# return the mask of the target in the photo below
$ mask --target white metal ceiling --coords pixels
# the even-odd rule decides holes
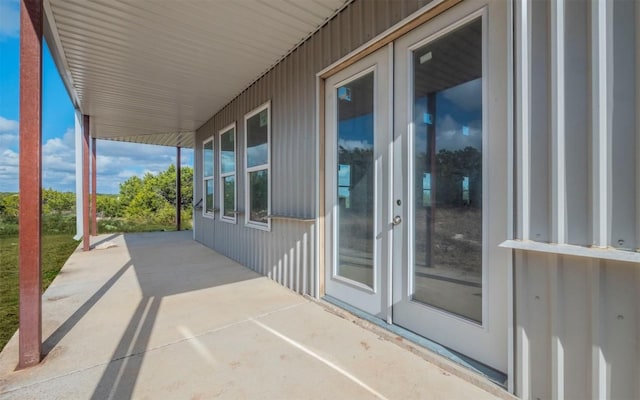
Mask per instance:
[[[193,147],[192,132],[299,44],[348,2],[344,0],[211,0],[207,1],[147,0],[46,0],[45,4],[46,20],[45,35],[54,58],[71,96],[83,113],[92,116],[92,135],[98,138],[154,144]]]

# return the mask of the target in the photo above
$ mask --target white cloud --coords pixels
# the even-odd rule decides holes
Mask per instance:
[[[17,175],[18,177],[18,154],[12,150],[8,149],[0,150],[3,153],[0,153],[0,191],[5,192],[17,192],[18,188]]]
[[[340,139],[338,145],[339,147],[343,147],[344,149],[349,151],[357,149],[365,150],[372,149],[373,147],[371,143],[363,140],[348,140]]]
[[[165,170],[170,164],[175,163],[175,148],[160,146],[142,145],[119,142],[99,140],[97,144],[97,184],[99,193],[118,193],[120,184],[133,175],[142,176],[147,172],[155,173]],[[68,129],[62,136],[47,140],[42,146],[43,187],[66,191],[75,191],[75,134],[73,129]],[[17,191],[18,182],[18,155],[16,151],[12,150],[12,146],[17,143],[17,135],[3,134],[0,138],[0,191]],[[183,149],[183,165],[192,165],[193,150]]]
[[[8,148],[17,145],[18,141],[18,135],[16,134],[15,134],[4,133],[0,134],[0,149]]]
[[[19,126],[19,125],[18,121],[7,119],[1,116],[0,117],[0,133],[8,133],[17,134]]]
[[[18,155],[16,151],[18,143],[18,131],[19,125],[17,121],[11,120],[4,117],[0,116],[0,192],[9,191],[13,192],[17,191],[18,187],[17,179],[18,175]],[[4,6],[0,6],[0,15],[2,14]],[[0,17],[0,26],[2,23],[2,17]]]
[[[442,92],[442,95],[461,109],[468,112],[478,111],[482,109],[482,78],[476,79],[448,89]]]
[[[19,29],[20,25],[19,12],[20,6],[18,0],[0,0],[0,40],[8,38],[17,38],[19,35]]]

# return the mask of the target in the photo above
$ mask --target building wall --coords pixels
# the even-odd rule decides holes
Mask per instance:
[[[200,170],[202,141],[234,121],[237,121],[237,186],[238,210],[244,211],[244,165],[243,153],[244,139],[244,115],[267,101],[271,101],[272,128],[271,139],[271,214],[307,219],[315,218],[317,201],[316,186],[316,73],[323,69],[427,4],[429,0],[392,0],[376,1],[356,0],[329,22],[285,59],[216,114],[197,131],[195,154],[196,185],[194,195],[195,202],[203,197]],[[196,240],[265,275],[298,292],[314,295],[315,243],[315,225],[309,222],[273,219],[270,232],[244,227],[244,215],[240,215],[236,225],[220,221],[217,214],[215,220],[204,218],[199,210],[195,212]],[[215,206],[219,209],[219,200],[216,186]],[[216,167],[216,184],[219,180],[219,172]]]
[[[640,263],[635,250],[640,247],[640,165],[638,161],[640,122],[640,6],[632,1],[604,2],[604,11],[597,11],[598,2],[586,0],[525,2],[525,10],[513,1],[515,72],[513,186],[514,240],[534,245],[535,250],[514,250],[515,392],[524,399],[575,398],[640,399]],[[203,197],[200,170],[202,141],[230,123],[237,121],[237,166],[243,166],[244,115],[270,99],[272,119],[271,149],[272,214],[303,218],[316,218],[316,73],[425,5],[428,1],[388,0],[372,1],[356,0],[277,66],[231,102],[196,132],[196,201]],[[298,292],[315,295],[315,224],[291,220],[273,220],[271,233],[245,227],[243,214],[236,225],[204,218],[196,212],[196,240]],[[244,168],[237,168],[238,209],[244,211]],[[567,249],[556,243],[572,247],[579,255],[564,255]],[[622,253],[633,262],[615,261]],[[220,205],[216,187],[216,208]]]
[[[529,1],[523,9],[515,2],[516,52],[516,154],[515,237],[540,251],[515,250],[516,393],[524,399],[639,399],[640,395],[640,259],[636,250],[640,247],[638,194],[640,174],[638,157],[640,126],[640,4],[632,1],[606,1],[600,10],[596,1]],[[567,249],[583,255],[562,255]],[[632,262],[615,261],[623,256]]]

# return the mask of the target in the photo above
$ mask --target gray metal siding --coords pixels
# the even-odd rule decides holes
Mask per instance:
[[[271,143],[271,214],[303,218],[315,218],[317,196],[315,184],[316,174],[316,73],[328,66],[428,3],[427,0],[397,0],[375,1],[356,0],[270,71],[217,113],[197,131],[195,156],[196,176],[195,200],[202,198],[202,179],[200,172],[202,141],[232,122],[237,121],[237,191],[238,209],[244,211],[244,194],[245,177],[243,153],[244,145],[244,115],[267,101],[271,101],[272,128]],[[215,220],[202,217],[201,212],[196,210],[196,240],[300,293],[314,294],[315,246],[315,223],[273,219],[271,232],[244,227],[244,215],[239,215],[235,225],[220,221],[218,213]],[[219,172],[216,165],[215,206],[219,208],[218,188],[219,184]],[[218,145],[217,140],[214,146],[217,157]]]
[[[603,245],[598,235],[606,230],[605,245],[623,251],[638,248],[640,172],[638,166],[639,96],[640,5],[631,1],[609,2],[608,77],[604,104],[595,89],[593,1],[565,1],[563,86],[560,91],[553,83],[557,76],[554,50],[558,46],[551,6],[557,2],[531,2],[529,11],[523,13],[515,1],[516,42],[516,69],[528,68],[532,79],[524,85],[517,81],[516,110],[523,111],[523,86],[527,91],[530,136],[522,140],[523,121],[516,120],[515,140],[518,170],[515,186],[516,238],[547,245],[564,236],[563,244],[585,247]],[[524,399],[575,398],[640,399],[640,264],[559,254],[547,249],[547,253],[519,250],[514,251],[516,393]],[[272,116],[272,214],[316,218],[315,74],[426,4],[427,1],[388,1],[355,1],[261,79],[228,104],[196,132],[196,200],[202,197],[200,166],[202,140],[233,121],[237,121],[237,162],[238,208],[244,211],[244,114],[270,99]],[[313,223],[273,220],[271,233],[245,227],[242,214],[234,225],[195,214],[197,240],[296,291],[314,295],[315,227]],[[601,152],[597,145],[598,123],[594,115],[601,103],[606,109],[608,148]],[[522,66],[520,23],[523,15],[529,19],[529,64]],[[598,175],[598,159],[603,154],[607,159],[605,175]],[[558,111],[564,118],[564,126],[558,130]],[[564,141],[564,150],[558,147],[559,130]],[[558,93],[564,93],[565,103],[559,103]],[[602,198],[609,201],[602,208],[597,204]],[[561,110],[553,110],[553,104],[560,104]],[[598,188],[608,195],[600,198]],[[524,156],[531,162],[521,164]],[[216,178],[216,208],[218,182]]]
[[[522,192],[516,203],[518,230],[517,238],[538,247],[539,251],[515,250],[516,393],[524,399],[639,399],[640,393],[640,263],[615,261],[605,255],[638,255],[638,183],[640,176],[638,153],[640,74],[640,3],[631,1],[604,1],[604,41],[597,41],[597,1],[553,1],[515,2],[516,42],[516,68],[522,77],[523,69],[529,68],[531,80],[522,82],[515,97],[519,130],[515,137],[520,159],[517,184]],[[582,249],[583,256],[562,255],[562,247],[556,243]],[[529,22],[529,63],[521,50],[525,48],[527,18]],[[565,5],[565,17],[556,24],[554,7]],[[564,69],[560,70],[555,51],[564,47]],[[564,119],[564,124],[553,117],[555,103]],[[526,137],[526,119],[523,114],[530,116],[530,137]],[[599,79],[597,73],[603,66],[607,79]],[[564,151],[558,143],[563,137]],[[531,184],[526,188],[526,175]],[[521,162],[528,157],[531,163]],[[527,111],[526,100],[531,102]]]

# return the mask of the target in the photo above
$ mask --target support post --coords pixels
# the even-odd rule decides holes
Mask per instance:
[[[20,136],[19,149],[19,304],[19,358],[18,367],[23,368],[39,364],[41,357],[42,332],[41,311],[41,176],[42,146],[41,128],[42,94],[42,44],[43,22],[43,0],[22,0],[20,14],[20,97],[19,132]]]
[[[75,183],[76,227],[76,235],[74,236],[74,240],[81,240],[83,236],[82,203],[83,205],[82,192],[82,173],[83,169],[82,156],[83,156],[82,149],[83,132],[82,121],[82,114],[77,108],[75,111]]]
[[[179,231],[181,230],[181,147],[177,145],[176,149],[177,153],[176,154],[176,230]]]
[[[91,143],[91,184],[92,188],[91,207],[91,236],[97,236],[97,172],[96,149],[96,145],[97,141],[95,137],[93,137]]]
[[[83,167],[82,180],[83,214],[82,212],[83,222],[83,251],[90,251],[90,240],[89,235],[90,231],[89,222],[89,147],[90,118],[88,115],[83,115]]]

